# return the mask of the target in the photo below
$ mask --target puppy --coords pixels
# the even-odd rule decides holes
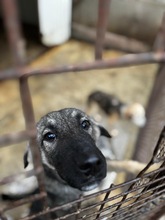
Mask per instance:
[[[119,118],[124,118],[130,120],[136,125],[140,127],[144,126],[146,122],[145,111],[144,107],[141,104],[137,103],[128,104],[124,102],[123,102],[115,96],[111,94],[106,93],[101,91],[94,91],[94,92],[90,94],[88,98],[87,103],[89,107],[94,103],[98,103],[97,104],[103,111],[106,115],[112,116],[113,114],[117,114]]]
[[[99,125],[82,111],[74,108],[68,108],[58,111],[51,112],[41,118],[41,119],[37,124],[37,140],[39,149],[40,149],[42,161],[45,173],[45,184],[48,197],[48,202],[50,207],[58,206],[72,201],[79,198],[82,192],[91,190],[97,187],[106,176],[107,170],[106,161],[104,156],[96,145],[96,143],[101,135],[105,136],[109,138],[111,137],[107,130]],[[75,207],[74,207],[63,210],[56,211],[52,216],[52,218],[60,217],[74,211]],[[31,207],[31,214],[42,210],[40,202],[36,200]],[[24,157],[24,164],[26,168],[29,163],[30,150],[28,149]],[[42,219],[41,217],[36,219]]]

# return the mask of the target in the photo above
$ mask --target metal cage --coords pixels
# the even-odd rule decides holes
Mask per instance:
[[[110,0],[99,0],[97,32],[95,47],[95,61],[88,63],[84,63],[76,65],[62,66],[57,67],[51,66],[48,68],[36,69],[29,67],[26,63],[24,43],[22,35],[16,0],[1,0],[1,4],[3,11],[3,18],[10,47],[14,63],[13,68],[0,71],[0,80],[18,79],[19,83],[20,94],[26,127],[23,131],[11,133],[0,136],[0,145],[1,147],[27,140],[33,141],[32,154],[34,158],[34,170],[26,172],[25,176],[36,175],[38,180],[40,193],[34,195],[11,203],[0,209],[0,219],[6,219],[4,215],[6,211],[30,202],[37,200],[42,200],[44,207],[43,211],[35,215],[22,218],[26,220],[34,219],[38,216],[44,216],[45,219],[49,219],[49,213],[68,206],[76,206],[78,210],[73,213],[59,218],[60,219],[66,219],[70,216],[75,216],[76,219],[137,219],[157,219],[164,214],[165,188],[164,177],[165,165],[165,127],[161,132],[152,157],[148,165],[139,174],[136,178],[118,185],[111,184],[108,189],[83,197],[71,203],[49,209],[47,205],[47,195],[45,189],[43,171],[39,150],[36,146],[35,134],[36,135],[34,114],[28,82],[28,78],[35,75],[38,76],[45,74],[63,74],[72,71],[84,71],[96,69],[110,68],[144,64],[149,63],[162,63],[150,98],[148,108],[149,120],[152,115],[151,107],[153,103],[154,94],[163,88],[163,83],[159,86],[160,81],[165,80],[164,74],[159,74],[164,68],[165,57],[164,48],[165,45],[164,40],[165,32],[164,27],[165,23],[163,18],[161,29],[156,38],[153,52],[134,54],[130,54],[124,55],[118,58],[107,60],[102,60],[102,54],[109,10]],[[147,145],[151,143],[144,133],[150,132],[151,136],[155,132],[152,126],[147,125],[140,134],[140,140],[138,142],[135,154],[135,158],[139,158],[143,142]],[[11,182],[15,176],[10,176],[0,180],[1,185]],[[149,173],[146,172],[154,163],[160,163],[159,168]],[[95,202],[89,203],[93,198]],[[155,122],[161,119],[158,117]],[[159,104],[158,106],[154,108],[159,108]],[[157,131],[157,136],[159,135]]]

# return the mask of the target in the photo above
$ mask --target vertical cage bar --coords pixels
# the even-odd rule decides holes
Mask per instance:
[[[19,21],[19,17],[16,5],[16,0],[2,0],[2,6],[4,14],[4,22],[10,47],[12,53],[12,57],[14,62],[15,67],[18,68],[24,65],[25,63],[25,52],[24,41],[22,37],[21,29]],[[20,78],[19,81],[20,89],[20,93],[22,104],[24,116],[25,118],[26,128],[31,128],[34,126],[35,122],[33,109],[31,97],[28,84],[27,78]]]
[[[16,66],[20,66],[24,64],[25,60],[24,39],[21,37],[21,31],[20,26],[18,21],[19,19],[19,17],[17,9],[15,6],[16,2],[15,0],[2,0],[2,7],[3,11],[4,23],[6,29],[8,40],[12,54],[12,56],[14,63]]]
[[[5,26],[9,43],[15,67],[17,69],[25,65],[25,45],[22,36],[21,28],[17,6],[17,1],[15,0],[2,0],[2,6]],[[19,79],[20,94],[23,112],[24,117],[25,121],[26,129],[33,130],[31,129],[35,130],[35,120],[32,102],[30,91],[28,83],[28,79],[27,77],[23,77]],[[43,170],[41,163],[41,159],[39,150],[37,146],[36,139],[37,138],[31,138],[30,141],[31,148],[34,159],[35,158],[33,162],[35,170],[40,167]],[[45,190],[44,179],[44,175],[42,171],[37,177],[39,186],[40,192],[46,192]],[[47,207],[47,201],[42,199],[44,207]]]
[[[164,95],[165,91],[164,87],[165,79],[164,73],[165,71],[165,67],[164,63],[159,66],[157,73],[156,74],[156,75],[154,83],[148,102],[146,112],[147,121],[146,125],[142,128],[140,130],[138,135],[134,153],[133,158],[133,159],[137,160],[141,162],[148,162],[149,159],[156,144],[157,138],[161,130],[164,125],[164,120],[165,116],[164,109],[164,103],[165,97]],[[155,51],[160,52],[164,52],[165,46],[165,11],[163,14],[161,25],[154,43],[153,48]]]
[[[164,52],[165,46],[165,12],[163,13],[162,22],[158,31],[155,41],[153,45],[153,50],[159,52]]]
[[[104,44],[104,40],[107,27],[108,23],[108,19],[110,6],[110,0],[99,0],[98,10],[98,14],[97,31],[96,36],[95,53],[95,59],[98,60],[102,59],[102,53]]]

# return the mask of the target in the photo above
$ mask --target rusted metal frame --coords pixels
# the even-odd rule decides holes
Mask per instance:
[[[4,18],[4,22],[8,39],[12,54],[12,55],[16,69],[19,68],[23,67],[25,64],[25,52],[24,41],[22,37],[21,28],[17,6],[17,4],[16,0],[2,0],[2,7],[4,14],[3,13]],[[27,77],[19,77],[19,81],[20,93],[21,100],[23,111],[26,127],[27,130],[34,130],[35,128],[35,121],[32,103]],[[40,167],[42,167],[41,162],[40,153],[38,147],[37,148],[36,138],[32,138],[30,139],[32,154],[35,159],[34,160],[34,168],[36,169]],[[37,175],[37,176],[40,192],[46,194],[44,183],[44,177],[43,172]],[[45,199],[42,200],[44,207],[48,207]]]
[[[144,195],[147,191],[148,192],[148,187],[149,189],[150,185],[156,182],[160,182],[158,181],[165,178],[165,177],[162,177],[157,179],[155,178],[159,175],[160,171],[156,173],[151,176],[150,181],[148,184],[147,183],[145,187],[143,183],[143,185],[144,187],[142,191],[138,196],[135,201],[135,202],[139,200],[143,194],[144,192]],[[152,159],[151,161],[150,161],[148,166],[145,166],[149,168],[153,163]],[[143,173],[148,169],[144,168],[144,170],[141,170],[143,171],[139,173],[142,175],[143,175]],[[154,191],[154,188],[150,189],[152,190],[149,190],[150,191]],[[159,167],[162,168],[162,165]]]
[[[154,43],[153,46],[153,51],[158,52],[164,52],[165,50],[165,12],[164,12],[162,17],[162,21],[158,32]],[[156,95],[158,91],[160,86],[158,82],[159,82],[158,78],[162,69],[164,65],[160,65],[159,69],[157,73],[155,82],[153,90],[151,94],[152,94],[150,100],[151,104],[153,103],[155,99],[155,95]]]
[[[150,180],[150,181],[142,190],[138,195],[137,197],[136,195],[136,198],[134,202],[136,202],[140,200],[141,200],[141,196],[142,196],[147,193],[150,192],[152,192],[153,195],[160,187],[148,188],[154,183],[160,183],[158,182],[162,180],[163,179],[164,181],[165,177],[161,177],[157,179],[155,179],[159,173],[155,173],[157,174],[154,174]],[[164,185],[163,183],[162,186]]]
[[[148,219],[149,214],[150,215],[149,213],[154,212],[154,208],[155,209],[161,205],[160,203],[156,208],[156,204],[155,207],[150,209],[151,210],[146,210],[146,212],[143,212],[139,209],[141,208],[145,205],[146,205],[152,201],[154,202],[156,198],[155,199],[147,201],[146,202],[135,207],[133,209],[135,209],[135,211],[133,211],[132,213],[132,208],[128,214],[128,210],[124,212],[120,213],[123,215],[123,214],[127,214],[126,216],[122,217],[119,215],[121,214],[117,215],[116,216],[116,217],[120,217],[120,220],[124,220],[129,217],[134,216],[134,219],[136,219],[136,217],[140,216],[144,216],[145,214],[145,219]],[[159,195],[158,198],[159,198],[163,195]],[[113,220],[117,218],[111,218]],[[136,210],[137,208],[139,210]],[[131,220],[133,219],[131,218],[130,218]],[[154,220],[156,220],[155,218]],[[129,214],[130,213],[132,214]]]
[[[69,203],[70,205],[74,205],[80,202],[82,202],[87,201],[87,200],[103,194],[103,193],[108,192],[111,190],[109,189],[107,189],[102,191],[86,196],[81,198],[75,201]],[[123,193],[121,193],[117,195],[107,199],[106,202],[109,202],[117,199],[118,198],[122,197],[123,195],[131,193],[136,191],[150,184],[151,183],[145,183],[147,184],[143,184],[143,185],[131,190],[132,191],[127,191]],[[82,208],[81,212],[82,211],[86,211],[92,208],[94,208],[105,203],[105,201],[101,201],[94,204],[89,207]],[[129,183],[124,183],[122,184],[112,186],[111,191],[123,187],[120,185],[124,185]],[[55,211],[61,208],[62,207],[60,206],[58,207],[56,207],[51,210]],[[153,183],[159,182],[158,181],[163,178],[159,178],[161,179],[154,180]],[[64,206],[64,208],[68,206],[68,204],[66,204],[62,206],[63,208]],[[152,171],[153,175],[154,174],[159,171]],[[165,168],[162,168],[159,170],[164,171],[165,169]],[[146,174],[148,177],[150,173],[147,173],[149,174]],[[150,190],[151,191],[146,191],[148,192],[152,191]]]
[[[113,191],[120,188],[125,187],[132,184],[136,183],[137,181],[141,179],[142,178],[136,178],[134,179],[117,185],[113,185],[111,189],[111,191]],[[146,183],[141,186],[139,186],[129,191],[123,192],[119,194],[108,199],[108,202],[118,198],[124,195],[129,193],[130,191],[131,193],[140,189],[149,184],[150,183]],[[91,199],[93,197],[98,196],[109,191],[109,187],[108,189],[103,190],[92,194],[84,197],[83,198],[81,201],[84,200]],[[165,170],[165,167],[160,168],[159,170],[155,170],[149,173],[145,174],[144,175],[145,178],[157,173]],[[159,180],[155,180],[155,182],[157,181]],[[81,200],[77,200],[79,201]]]
[[[138,204],[139,203],[143,200],[144,200],[143,206],[148,198],[144,198],[140,200],[139,201],[135,201],[128,205],[121,208],[120,206],[120,209],[112,211],[111,214],[112,215],[114,216],[112,217],[116,217],[118,213],[119,212],[124,211],[121,213],[127,213],[127,209],[126,211],[124,210],[128,208],[129,205],[129,208],[132,208],[131,210],[132,211],[132,209],[136,208],[135,206],[134,208],[134,204]],[[116,207],[117,206],[121,204],[122,205],[127,202],[131,201],[131,200],[136,198],[138,196],[136,195],[132,195],[134,196],[130,197],[123,202],[121,201],[109,206],[102,210],[92,214],[93,215],[88,215],[88,217],[92,217],[90,216],[95,215],[98,213],[102,214],[100,213],[105,212]],[[145,194],[150,192],[154,190],[152,189],[148,190],[149,191],[139,193],[140,196],[145,195]],[[154,188],[162,188],[160,187],[164,186],[163,182],[162,184]],[[114,200],[110,200],[108,198],[106,202],[109,203],[107,202],[112,201]],[[164,180],[165,178],[165,177],[163,178]],[[159,180],[155,181],[156,182]],[[153,193],[152,195],[154,196]],[[150,184],[152,184],[151,182]],[[131,193],[130,191],[129,193]],[[105,215],[104,216],[105,218]]]
[[[27,217],[21,218],[21,220],[31,220],[36,218],[37,217],[45,216],[46,215],[56,211],[57,210],[59,210],[68,206],[70,206],[70,203],[66,205],[62,205],[53,209],[45,209],[45,210],[40,212]],[[65,216],[68,217],[74,216],[79,214],[79,211],[75,211],[77,212],[74,212],[70,214],[66,215],[63,217],[59,218],[55,218],[54,220],[65,219]]]
[[[34,130],[35,128],[35,122],[33,110],[31,97],[27,79],[23,78],[19,80],[21,80],[20,89],[21,96],[22,100],[22,105],[24,113],[24,115],[26,123],[26,129]],[[42,169],[42,172],[41,172],[37,175],[38,185],[40,192],[46,194],[45,183],[44,178],[43,165],[42,167],[40,152],[37,143],[36,137],[34,137],[29,140],[29,145],[34,159],[33,162],[35,171],[38,168]],[[41,202],[43,203],[43,205],[44,209],[48,207],[48,205],[46,197],[44,197]],[[47,218],[48,220],[48,215]]]
[[[112,0],[99,0],[98,9],[98,13],[97,30],[96,36],[95,51],[95,59],[98,60],[102,59],[103,48],[104,44],[104,40],[107,27],[108,23],[108,19],[110,6],[110,1]]]
[[[0,138],[0,147],[8,146],[9,145],[18,143],[24,141],[28,140],[28,139],[36,136],[36,129],[32,130],[30,130],[17,132],[13,132],[8,134],[1,135]]]
[[[114,214],[114,213],[116,214],[112,216],[114,217],[111,217],[111,220],[117,219],[115,218],[119,216],[122,214],[126,214],[128,213],[128,208],[131,208],[130,212],[132,213],[135,208],[135,213],[136,211],[136,209],[140,208],[154,200],[161,197],[164,192],[165,194],[165,189],[164,189],[158,192],[154,195],[153,194],[149,196],[146,198],[141,199],[141,200],[128,205],[124,207],[119,209],[119,210],[112,211],[110,214]],[[136,205],[138,206],[134,207],[132,206]],[[137,205],[138,204],[140,203],[140,204],[141,205]],[[107,217],[106,215],[103,217]],[[142,202],[143,202],[142,205],[141,202]],[[153,209],[149,210],[150,211]],[[127,210],[125,210],[126,208]]]
[[[140,186],[131,190],[126,192],[126,194],[129,194],[138,190],[154,183],[158,182],[160,180],[164,179],[165,177],[162,177],[158,179],[152,181],[152,183],[147,183]],[[154,190],[155,189],[161,188],[164,184],[163,183],[157,187],[151,189],[145,192],[141,192],[139,195],[143,195]],[[144,175],[145,177],[151,175],[151,173],[154,174],[159,172],[165,170],[165,168],[163,167],[158,170],[156,170],[150,173]],[[109,202],[114,200],[122,196],[120,195],[122,194],[115,196],[110,198],[105,201],[108,202]],[[104,212],[109,210],[109,208],[113,208],[112,206],[108,206],[110,207],[104,209],[104,210],[100,211],[100,214],[103,211]],[[137,195],[135,196],[133,196],[128,199],[124,201],[124,203],[129,201],[133,199],[131,198],[137,197]],[[93,208],[97,206],[98,204],[101,205],[99,204],[104,204],[104,201],[101,202],[96,205],[91,207]],[[83,211],[87,211],[88,209],[89,208],[85,208],[84,210],[83,208]],[[115,204],[114,206],[115,208],[115,206],[119,204]],[[98,211],[96,214],[99,213]],[[134,204],[133,202],[132,206]],[[118,188],[120,188],[119,186]]]
[[[158,198],[162,196],[163,193],[165,193],[165,189],[164,189],[160,191],[155,193],[156,194],[151,194],[150,196],[140,199],[142,200],[135,201],[132,203],[128,205],[123,207],[123,208],[118,209],[120,210],[116,210],[112,212],[117,214],[118,211],[120,211],[120,212],[126,209],[127,208],[131,208],[130,210],[132,213],[133,209],[139,208],[140,206],[141,205],[137,206],[134,206],[137,204],[142,202],[143,200],[144,202],[142,205],[142,206],[148,203],[149,202],[153,201]],[[156,187],[154,188],[162,188],[160,187],[164,186],[164,184],[162,184]],[[151,189],[146,192],[146,193],[152,191]],[[121,213],[126,213],[126,211],[125,211]],[[113,215],[116,217],[118,215]],[[136,197],[135,195],[134,197]]]
[[[69,206],[74,205],[80,202],[82,202],[97,196],[101,195],[109,190],[110,189],[105,189],[107,190],[100,191],[96,193],[94,193],[90,195],[83,197],[77,200],[73,201],[68,204],[60,205],[62,206],[52,208],[48,210],[45,210],[36,215],[31,215],[33,216],[23,218],[22,220],[29,220],[34,219],[37,215],[38,217],[44,215],[48,213],[53,212],[60,209],[65,208],[69,205]],[[115,189],[120,188],[120,187],[122,184],[118,184],[120,185],[114,186]],[[79,211],[72,213],[72,215],[79,214]],[[83,208],[81,211],[81,212],[86,211],[87,208]],[[97,203],[97,206],[101,204],[103,203]],[[125,184],[127,185],[128,183],[123,183],[124,186]],[[92,207],[95,207],[95,205],[92,205]],[[90,207],[91,209],[91,206]]]
[[[160,148],[161,143],[164,138],[165,140],[165,125],[164,128],[162,130],[160,136],[159,134],[159,138],[153,153],[153,158],[152,159],[154,164],[154,160],[156,156],[157,155]],[[161,162],[160,160],[159,162]]]
[[[75,214],[75,218],[78,219],[79,214],[81,211],[81,206],[82,202],[78,202],[77,205],[77,214]],[[80,198],[82,197],[81,195]]]
[[[139,41],[132,38],[128,38],[124,36],[119,35],[114,33],[106,32],[104,42],[104,48],[110,48],[119,49],[117,50],[133,53],[140,53],[149,51],[149,46]],[[73,22],[75,23],[72,23],[72,37],[73,37],[77,39],[84,40],[92,43],[96,41],[96,29],[91,27],[88,27],[84,25],[77,23]]]
[[[149,98],[146,110],[146,117],[150,120],[151,114],[153,118],[152,111],[154,105],[155,107],[155,99],[157,99],[157,95],[160,90],[160,87],[165,86],[163,85],[164,81],[164,73],[163,71],[165,68],[163,63],[162,65],[160,65],[156,75],[155,81]],[[151,128],[152,130],[152,127],[149,120],[149,122],[149,123],[147,122],[145,126],[142,128],[140,130],[138,135],[134,153],[133,158],[142,162],[145,162],[146,154],[146,148],[141,148],[141,146],[143,143],[143,136],[146,136],[147,134],[146,132]],[[157,35],[155,41],[153,45],[153,50],[160,53],[164,52],[165,46],[165,13],[163,13],[162,21]]]
[[[153,155],[150,161],[145,168],[141,171],[137,177],[139,177],[143,175],[151,165],[152,165],[156,162],[154,160],[156,156],[157,155],[161,145],[162,140],[165,139],[165,127],[164,127],[161,132],[159,136],[158,140],[153,152]],[[151,177],[150,182],[153,182],[154,179],[156,179],[160,172],[155,174]],[[165,162],[163,162],[160,167],[160,168],[164,168],[165,166]],[[149,186],[149,185],[145,187],[142,192],[147,190]],[[135,200],[137,201],[140,197]]]
[[[105,195],[104,200],[103,198],[103,202],[100,207],[97,215],[96,218],[97,220],[100,216],[100,214],[104,207],[104,206],[107,202],[107,200],[111,192],[111,188],[112,188],[114,184],[111,184],[109,188],[109,190]]]
[[[155,198],[148,201],[147,198],[142,199],[144,200],[143,204],[141,204],[141,201],[139,201],[135,203],[134,202],[128,205],[123,207],[116,211],[117,210],[113,211],[112,208],[114,207],[111,207],[116,205],[111,205],[107,207],[103,210],[101,212],[97,211],[99,212],[93,212],[92,214],[88,214],[86,217],[86,219],[90,218],[89,219],[98,213],[102,216],[99,217],[99,219],[104,219],[104,218],[112,216],[114,213],[115,215],[109,219],[115,219],[119,217],[121,218],[119,219],[126,219],[124,218],[128,217],[128,216],[131,211],[131,216],[136,214],[140,215],[142,211],[138,210],[135,209],[140,208],[149,203],[153,201],[156,201],[154,200],[158,198]],[[126,215],[122,218],[119,216],[122,215],[124,214]],[[134,207],[135,204],[139,204],[138,206]],[[130,208],[129,212],[128,214],[128,208]],[[160,198],[163,195],[159,195]],[[139,211],[139,213],[137,212]]]
[[[19,179],[21,175],[22,176],[25,178],[31,177],[32,176],[37,175],[41,172],[43,171],[39,168],[36,170],[33,169],[25,172],[21,172],[17,174],[15,174],[5,177],[1,179],[0,180],[0,185],[3,185],[11,183],[17,180],[18,177]]]
[[[36,217],[37,216],[41,216],[47,214],[47,213],[55,211],[59,209],[67,207],[69,205],[73,205],[78,203],[76,202],[81,202],[86,201],[86,200],[94,197],[93,193],[92,195],[87,196],[87,198],[85,197],[78,200],[62,206],[58,207],[56,207],[52,209],[47,212],[48,211],[44,211],[40,213],[38,214],[40,215],[34,215],[30,217],[24,218],[27,219],[32,219]],[[35,200],[32,195],[32,197],[30,197],[30,200],[22,200],[17,202],[14,207],[16,207],[20,205],[20,204],[23,205],[23,204],[28,202],[33,201]],[[106,202],[104,201],[100,201],[102,202],[95,204],[97,205],[93,205],[88,208],[85,208],[81,210],[81,212],[88,210],[104,203]],[[112,201],[117,198],[117,197],[119,195],[115,196],[107,200],[107,202]],[[11,207],[6,207],[3,211],[7,210],[12,208],[13,206]],[[95,193],[96,195],[100,195],[104,193],[102,192],[98,192],[100,193]],[[80,211],[76,211],[78,212],[76,212],[71,215],[79,214]],[[119,185],[114,187],[115,189],[120,188],[120,186]],[[137,192],[138,188],[136,188],[135,190],[134,188],[134,192],[136,190]],[[38,199],[40,198],[38,194]],[[165,170],[163,169],[165,168],[161,169],[161,170]],[[128,193],[130,193],[129,191]],[[121,198],[121,195],[120,196]],[[104,210],[105,212],[105,209]]]
[[[157,153],[159,149],[160,144],[162,140],[163,137],[164,139],[165,133],[165,127],[164,127],[161,132],[157,143],[154,150],[153,155],[150,161],[146,166],[137,176],[138,177],[142,177],[147,170],[154,162],[154,158]],[[126,200],[127,195],[123,196],[123,197],[122,201]],[[131,190],[134,186],[134,184],[130,186],[129,190]],[[116,211],[121,208],[119,207],[122,205],[119,205],[116,210]],[[144,188],[143,191],[147,190],[147,188]],[[152,176],[151,180],[155,177],[153,174],[153,178]],[[138,199],[137,197],[136,202]]]
[[[82,202],[92,198],[100,195],[103,194],[103,193],[108,191],[110,189],[106,189],[106,190],[92,194],[88,196],[81,198],[80,199],[70,203],[69,204],[73,205],[79,202]],[[17,175],[13,175],[5,178],[0,181],[3,184],[9,183],[18,176],[19,176],[18,173]],[[34,174],[34,172],[38,172],[38,173],[42,171],[42,170],[39,169],[35,171],[34,170],[30,171],[28,171],[24,174],[28,177]],[[102,204],[103,203],[105,202],[103,200],[101,203],[97,203],[97,204],[92,206],[92,208]],[[122,185],[124,184],[120,184],[120,185],[113,187],[116,189],[121,187],[119,186]],[[60,208],[61,206],[59,207],[55,207],[57,208],[53,209],[54,211]],[[66,205],[68,204],[62,206],[64,207],[64,208],[69,205]],[[27,200],[23,201],[26,203],[27,203]],[[20,175],[25,173],[22,173],[24,172],[20,173]],[[124,183],[125,186],[125,184],[129,184],[128,183]],[[83,211],[85,210],[87,209],[83,209]],[[7,210],[7,209],[8,208],[4,209]],[[44,214],[46,213],[44,212],[43,212]],[[120,197],[122,196],[121,194]],[[21,204],[23,203],[22,201]]]
[[[97,193],[94,195],[87,196],[87,198],[85,197],[79,200],[79,202],[82,202],[93,197],[103,194],[103,192],[98,192],[100,193]],[[86,211],[92,208],[96,208],[94,207],[101,205],[105,203],[105,201],[101,201],[101,202],[91,206],[87,208],[82,209],[82,211]],[[123,196],[124,194],[123,192],[122,194],[118,194],[118,195],[108,199],[107,200],[106,202],[112,201],[118,198]],[[128,191],[126,192],[127,194],[138,190],[138,189],[142,189],[141,188],[148,185],[150,183],[147,183],[142,186],[136,187],[138,188],[131,190],[133,191]],[[8,178],[6,178],[2,181],[0,182],[5,183],[5,182],[8,183],[12,180],[11,179],[9,176]],[[118,185],[120,186],[116,186],[114,187],[115,189],[120,188],[121,185],[124,185],[122,184]],[[34,173],[30,173],[30,172],[34,172],[33,171],[29,171],[29,172],[29,174],[27,171],[27,176],[30,176],[28,175],[32,174]],[[152,182],[153,183],[154,183],[160,180],[161,179],[163,179],[161,178],[159,179],[158,179]],[[164,166],[161,170],[161,171],[165,169]],[[38,170],[38,172],[41,172],[41,170]],[[154,174],[157,171],[153,171]],[[108,192],[109,190],[110,189],[106,190]],[[25,203],[27,202],[25,199]],[[78,202],[76,200],[76,202],[74,204]],[[129,200],[124,201],[126,202]],[[147,192],[149,192],[148,190]],[[7,210],[6,208],[5,210]],[[148,174],[147,175],[148,177]]]
[[[146,186],[144,188],[141,193],[149,192],[148,191],[148,187],[149,189],[150,185],[156,182],[160,185],[164,183],[161,182],[165,179],[165,175],[164,177],[157,178],[159,175],[161,171],[158,173],[154,174],[150,180],[150,184],[149,184]],[[156,186],[155,188],[151,188],[151,189],[153,192],[154,194],[159,188],[160,187],[157,188]],[[165,166],[165,161],[160,167],[160,168],[164,168]],[[141,195],[139,195],[135,201],[138,201],[140,199]]]
[[[156,37],[155,41],[153,45],[153,50],[159,52],[163,52],[165,48],[165,13],[164,11],[161,24]]]
[[[69,205],[74,205],[78,203],[78,202],[82,202],[87,200],[88,199],[101,195],[105,191],[109,191],[107,189],[100,192],[93,194],[90,195],[79,199],[74,201],[67,204],[65,204],[61,206],[52,208],[48,210],[45,210],[36,215],[33,215],[27,218],[23,218],[23,220],[34,219],[37,215],[38,217],[46,214],[48,214],[47,213],[56,211],[60,209],[65,208]],[[83,208],[81,209],[81,213],[95,207],[104,203],[104,201],[102,201],[98,203],[89,207]],[[112,197],[108,199],[107,198],[107,202],[114,201],[112,200],[116,199],[124,194],[122,193],[119,197],[119,195]],[[128,191],[125,193],[129,194],[128,193],[136,191],[149,183],[148,183],[138,187],[137,188],[132,190],[133,191]],[[103,210],[106,211],[110,209],[108,208],[113,208],[120,204],[119,203],[119,202]],[[116,189],[121,188],[120,186],[124,184],[120,184],[113,187]],[[73,215],[79,214],[79,211],[70,214],[70,216]],[[133,199],[131,197],[124,201],[127,202]],[[151,173],[155,173],[157,171],[154,171]],[[147,176],[150,174],[146,174]],[[154,182],[158,181],[160,180],[157,180]],[[164,167],[163,169],[160,170],[164,170]],[[122,207],[120,210],[123,209]],[[139,202],[138,200],[137,204]]]
[[[29,220],[36,219],[36,218],[45,216],[46,214],[47,212],[47,214],[51,212],[51,210],[47,210],[46,213],[43,214],[42,212],[32,215],[28,217],[21,218],[20,220]],[[54,218],[53,220],[58,220],[67,219],[69,217],[75,216],[79,214],[79,211],[74,212],[69,214],[64,215],[66,216]],[[46,217],[45,219],[47,220]]]
[[[120,209],[122,204],[126,202],[128,202],[131,197],[128,199],[127,200],[127,195],[128,197],[129,193],[134,192],[132,190],[136,191],[140,188],[141,189],[143,188],[142,192],[138,194],[138,198],[140,198],[141,194],[142,193],[144,192],[145,193],[147,192],[143,190],[146,188],[143,187],[147,187],[151,185],[151,183],[147,183],[135,188],[134,187],[134,182],[129,188],[127,192],[128,192],[128,194],[125,194],[122,199],[118,206],[117,207],[115,211],[116,211],[113,216],[115,216],[118,210]],[[154,173],[161,172],[159,171],[155,172],[149,173],[150,174],[149,176],[153,174],[153,175],[157,175]],[[158,178],[157,180],[153,180],[153,183],[159,181]],[[149,175],[145,174],[147,175],[145,175],[144,173],[143,178],[144,178]],[[143,172],[143,170],[141,173],[142,176]],[[139,178],[140,178],[139,174],[138,177]],[[148,164],[147,167],[149,167]],[[144,170],[146,169],[145,167]],[[137,198],[136,201],[138,200]],[[147,190],[147,188],[145,189]],[[164,168],[163,169],[164,171]],[[153,189],[152,190],[153,192]]]
[[[6,30],[7,35],[9,44],[11,51],[14,64],[17,67],[23,66],[25,63],[25,51],[24,46],[25,44],[23,39],[21,36],[21,31],[19,22],[19,18],[18,11],[16,5],[16,0],[1,0],[4,23]]]
[[[155,175],[155,179],[161,179],[159,180],[161,181],[157,183],[160,185],[162,185],[163,184],[165,175],[163,177],[161,176],[161,172],[160,172],[157,174]],[[162,168],[163,167],[164,169],[165,165],[165,161],[164,161],[160,168]],[[154,189],[153,193],[157,192],[158,188],[157,188],[155,189]],[[161,177],[159,178],[159,173],[160,175]],[[165,184],[164,183],[164,185],[165,185]]]
[[[34,138],[36,135],[36,129],[34,130],[27,130],[18,132],[14,132],[7,134],[1,135],[0,138],[0,148],[3,147],[8,146],[12,144],[16,144],[20,142],[29,140],[29,138]]]
[[[156,114],[152,114],[156,112],[156,105],[154,104],[159,104],[159,108],[161,101],[159,96],[160,92],[162,95],[165,81],[164,73],[165,71],[165,67],[164,62],[161,66],[160,64],[159,70],[157,72],[154,84],[149,98],[146,110],[146,116],[148,120],[147,121],[146,125],[142,128],[140,130],[138,135],[133,158],[134,159],[144,163],[145,162],[148,160],[147,153],[148,155],[147,147],[145,147],[146,145],[146,141],[145,136],[147,137],[148,132],[152,132],[153,128],[155,131],[155,124],[157,121],[157,116]],[[161,109],[162,112],[164,108],[162,104]],[[144,159],[147,158],[146,160]]]
[[[79,199],[69,203],[70,204],[65,204],[61,206],[55,207],[47,211],[43,211],[41,212],[37,215],[33,215],[27,218],[23,218],[22,220],[26,220],[35,219],[33,218],[38,217],[44,215],[49,212],[53,212],[60,209],[65,208],[69,205],[74,205],[80,202],[82,202],[100,195],[104,193],[103,192],[102,190],[101,192],[95,193],[85,197]],[[79,210],[75,212],[68,215],[66,216],[69,216],[78,215],[78,214],[88,210],[92,210],[91,209],[103,204],[104,203],[106,202],[104,201],[100,201],[102,202],[98,202],[95,204],[85,208],[82,208],[79,212]],[[115,188],[120,188],[119,186]],[[60,218],[60,219],[64,219],[62,218]],[[107,191],[110,189],[106,190]],[[65,216],[64,218],[65,219]]]
[[[7,206],[3,208],[0,208],[0,212],[2,212],[2,213],[8,210],[10,210],[22,205],[38,200],[39,200],[43,199],[42,200],[48,195],[44,192],[40,192],[39,194],[35,194],[31,196],[29,196],[26,198],[15,201],[11,203]]]
[[[82,71],[102,69],[113,68],[125,67],[135,65],[149,64],[156,63],[160,63],[165,62],[165,53],[154,53],[150,52],[152,53],[131,54],[124,55],[118,58],[115,58],[107,60],[99,60],[92,62],[85,63],[74,65],[62,66],[56,67],[58,66],[47,67],[39,69],[40,68],[34,68],[26,66],[27,67],[16,69],[12,69],[5,71],[0,71],[0,80],[14,79],[20,77],[28,77],[36,75],[56,74],[68,72],[77,72]]]

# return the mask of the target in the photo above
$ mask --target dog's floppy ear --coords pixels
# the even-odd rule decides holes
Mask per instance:
[[[30,149],[29,144],[28,142],[27,148],[25,152],[23,157],[24,167],[25,169],[29,164],[30,161],[31,163],[32,157]]]
[[[95,127],[96,131],[99,131],[97,132],[96,133],[96,137],[98,138],[100,136],[104,136],[110,138],[112,137],[107,130],[92,118],[90,118],[93,123]]]
[[[110,138],[112,137],[107,130],[103,127],[99,125],[98,128],[99,126],[100,131],[100,135],[103,136]]]
[[[28,149],[27,149],[23,157],[24,167],[25,169],[27,167],[29,163],[28,160]]]

